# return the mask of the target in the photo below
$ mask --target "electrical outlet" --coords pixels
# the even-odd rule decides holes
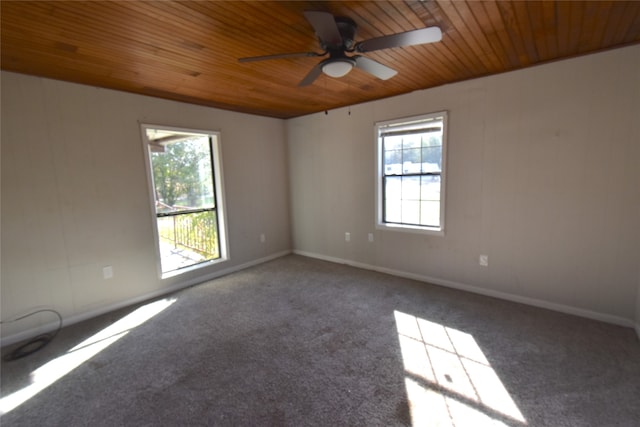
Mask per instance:
[[[265,243],[266,241],[266,237],[264,233],[261,233],[260,236],[260,241],[261,243]]]
[[[350,232],[346,232],[345,235],[345,240],[346,242],[350,242],[351,238],[351,236]]]
[[[372,233],[368,233],[368,241],[370,242],[374,242],[374,234]]]
[[[111,266],[107,266],[103,268],[103,277],[105,280],[113,278],[114,273],[113,272],[113,267]]]
[[[488,259],[488,255],[480,255],[479,258],[479,264],[482,266],[488,266],[489,262]]]

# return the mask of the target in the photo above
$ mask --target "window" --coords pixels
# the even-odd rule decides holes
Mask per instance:
[[[150,179],[150,187],[156,226],[156,241],[163,277],[175,274],[190,268],[203,266],[226,258],[223,205],[220,168],[219,133],[213,132],[197,131],[149,125],[142,125],[143,137],[148,153],[147,167]]]
[[[392,229],[438,234],[444,234],[444,200],[446,133],[447,112],[439,112],[422,116],[376,123],[378,170],[376,182],[377,194],[377,228]]]

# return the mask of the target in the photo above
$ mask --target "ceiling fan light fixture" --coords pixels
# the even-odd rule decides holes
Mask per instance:
[[[322,65],[322,72],[327,75],[331,77],[337,78],[342,77],[349,73],[355,65],[355,60],[348,58],[338,58],[329,60]]]

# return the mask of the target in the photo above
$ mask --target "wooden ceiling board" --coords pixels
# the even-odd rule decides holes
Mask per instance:
[[[441,42],[435,43],[430,46],[435,53],[433,57],[439,58],[437,62],[432,60],[437,67],[439,65],[448,70],[454,76],[460,79],[465,79],[460,76],[471,76],[471,72],[469,68],[460,57],[461,55],[455,42],[449,37],[444,37]],[[428,26],[438,25],[444,33],[449,31],[441,25],[435,23],[438,21],[432,16],[429,10],[425,7],[423,2],[415,1],[410,3],[412,8],[420,18]],[[451,81],[450,76],[446,81]]]
[[[478,70],[481,66],[475,55],[471,52],[465,51],[466,44],[457,29],[451,24],[449,19],[440,6],[434,2],[420,3],[433,17],[434,22],[443,22],[447,23],[445,28],[440,27],[443,31],[443,39],[439,44],[446,46],[450,53],[445,56],[453,56],[456,61],[460,63],[463,70],[459,76],[461,80],[477,75],[482,75]]]
[[[313,1],[5,1],[0,2],[1,57],[0,66],[5,70],[265,116],[287,118],[388,97],[436,86],[613,48],[640,43],[640,1],[529,1],[475,0]],[[307,10],[323,11],[351,18],[357,25],[356,41],[437,25],[443,31],[443,39],[437,43],[369,52],[363,55],[395,69],[399,74],[383,82],[358,68],[339,80],[322,75],[311,85],[302,88],[297,85],[324,57],[306,57],[239,63],[238,58],[292,52],[322,52],[312,27],[302,13]]]

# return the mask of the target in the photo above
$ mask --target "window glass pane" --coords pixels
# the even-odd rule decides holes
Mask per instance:
[[[151,154],[151,160],[156,198],[156,213],[163,213],[215,207],[209,138],[205,136],[187,136],[160,146],[161,150],[154,150]],[[176,138],[181,138],[177,134]]]
[[[171,271],[209,260],[220,258],[215,211],[195,212],[162,217],[158,217],[157,221],[162,267],[162,271]]]
[[[402,149],[402,136],[387,136],[383,138],[384,142],[384,149],[385,151]]]
[[[402,150],[402,159],[403,163],[402,172],[406,174],[409,173],[420,173],[421,167],[421,148],[413,148],[411,149],[406,149]]]
[[[420,176],[412,176],[410,177],[402,177],[402,200],[420,200]]]
[[[440,200],[441,182],[441,176],[422,176],[421,179],[421,200],[427,200],[438,201]]]
[[[422,173],[441,172],[442,152],[442,148],[443,147],[439,146],[434,147],[422,147]]]
[[[440,131],[438,132],[430,132],[423,134],[422,141],[422,147],[427,147],[442,146],[442,132]]]
[[[385,198],[388,200],[399,201],[402,197],[402,177],[388,177],[384,180],[386,181],[385,188]]]
[[[420,224],[420,201],[404,200],[402,202],[402,223],[408,224],[412,224],[416,225]]]
[[[407,135],[402,136],[402,148],[404,149],[417,148],[421,147],[421,134],[411,134]]]
[[[430,226],[438,226],[440,223],[440,203],[435,201],[421,201],[420,222],[421,225]]]
[[[386,198],[384,221],[389,222],[394,222],[401,223],[401,207],[400,203],[402,195],[402,177],[387,177],[385,180],[385,200]]]
[[[400,223],[402,222],[401,211],[401,205],[399,201],[393,200],[387,200],[385,206],[385,222]]]
[[[402,173],[402,150],[393,150],[391,151],[385,151],[384,156],[384,171],[385,175],[398,175]]]

